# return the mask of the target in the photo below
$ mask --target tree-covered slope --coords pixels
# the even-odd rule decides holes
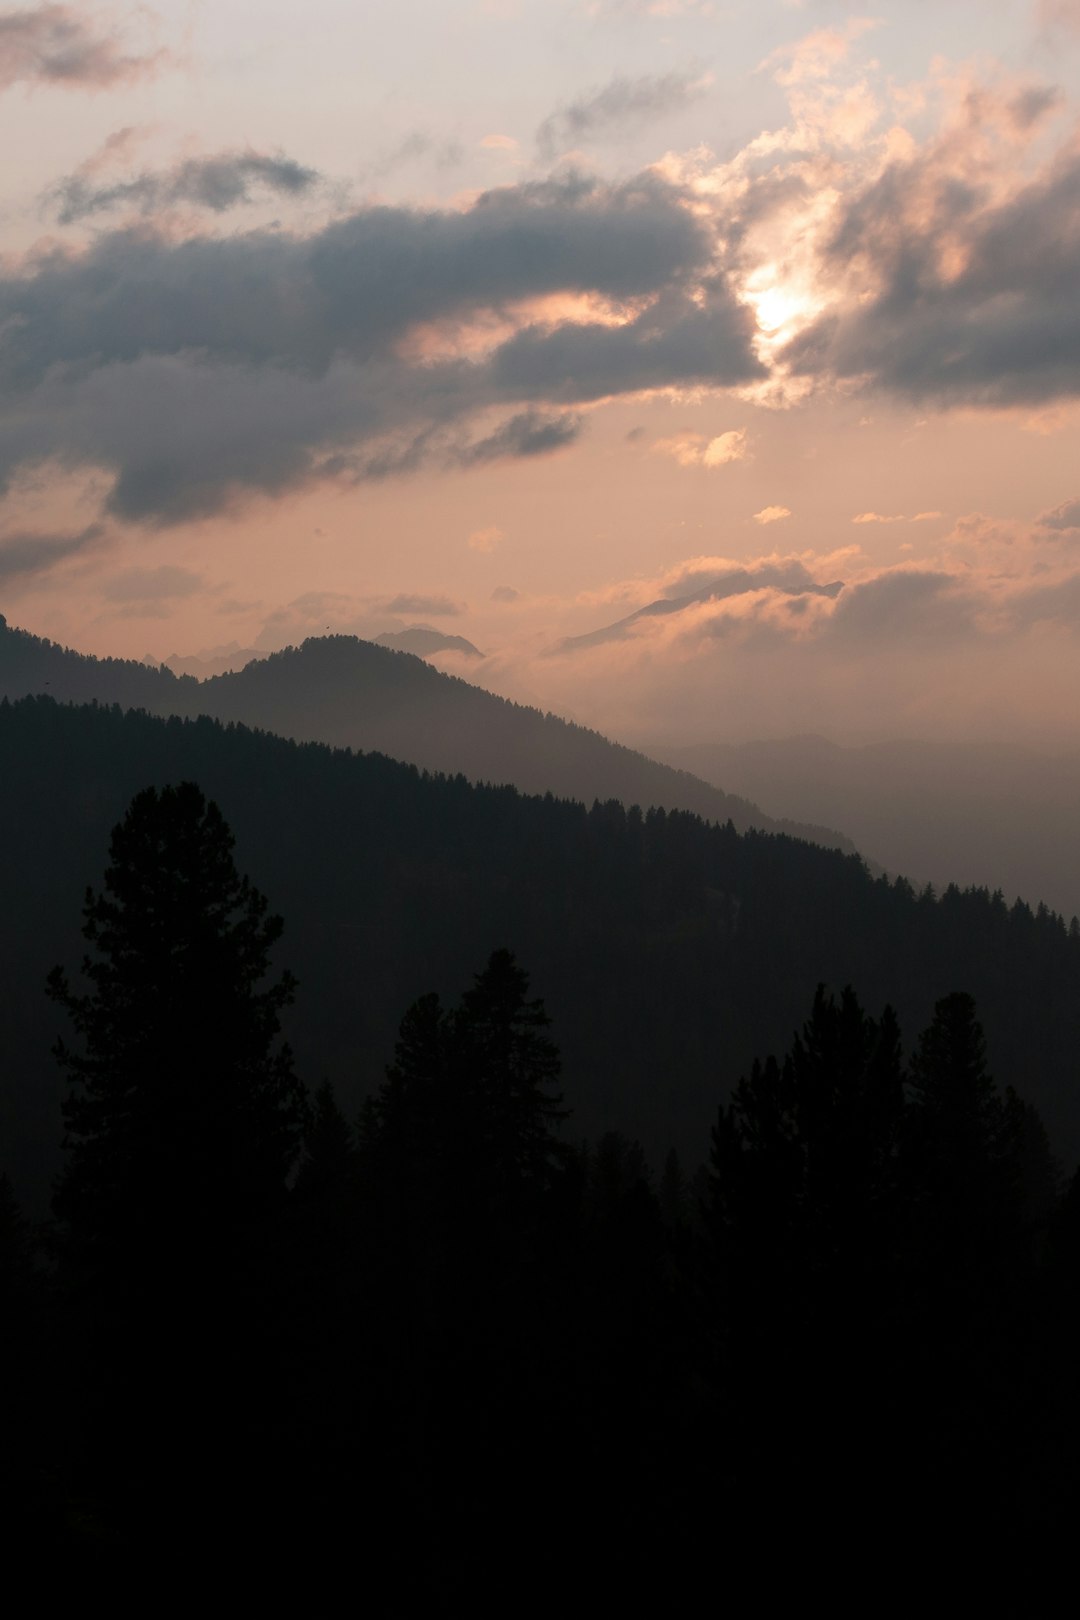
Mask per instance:
[[[935,1000],[957,988],[972,993],[984,1018],[994,1072],[1040,1107],[1062,1154],[1080,1148],[1080,945],[1051,914],[996,903],[984,892],[949,891],[939,900],[872,877],[858,859],[775,835],[738,832],[685,814],[627,812],[617,804],[585,806],[423,774],[385,758],[294,744],[241,727],[61,705],[41,698],[0,704],[0,987],[0,1153],[30,1192],[54,1172],[59,1134],[59,1079],[49,1051],[59,1027],[42,988],[52,965],[80,961],[80,910],[86,884],[100,885],[110,831],[142,788],[194,780],[218,804],[237,836],[237,862],[286,920],[279,958],[301,981],[287,1027],[301,1073],[312,1085],[331,1077],[350,1111],[381,1079],[402,1011],[420,992],[464,988],[495,946],[514,949],[552,1013],[575,1137],[615,1127],[644,1140],[655,1162],[673,1142],[690,1161],[703,1157],[716,1105],[756,1054],[786,1048],[819,983],[854,984],[867,1007],[894,1002],[908,1037],[928,1022]]]
[[[827,829],[771,818],[753,804],[555,716],[511,702],[432,668],[422,658],[347,636],[320,637],[204,682],[131,661],[91,659],[0,622],[0,695],[13,699],[42,692],[64,701],[113,703],[143,707],[158,715],[208,716],[257,726],[286,737],[381,752],[429,770],[465,774],[470,780],[509,783],[526,792],[690,810],[709,819],[778,830],[851,851],[851,841]]]

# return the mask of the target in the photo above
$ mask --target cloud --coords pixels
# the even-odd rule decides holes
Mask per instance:
[[[702,457],[703,466],[712,468],[745,459],[748,453],[747,435],[745,430],[731,430],[713,438],[706,444]]]
[[[1035,521],[1042,528],[1062,532],[1080,529],[1080,498],[1074,498],[1060,504],[1056,507],[1042,513]]]
[[[442,594],[427,595],[408,593],[402,593],[395,596],[380,600],[377,605],[387,613],[410,615],[423,614],[435,617],[460,616],[466,611],[465,605]]]
[[[632,78],[617,76],[601,89],[595,90],[562,107],[543,121],[536,132],[536,142],[541,155],[549,159],[564,149],[596,136],[645,124],[681,111],[698,100],[707,92],[710,78],[672,70],[664,75],[648,75]]]
[[[872,646],[882,638],[929,641],[972,627],[973,619],[972,601],[961,582],[947,572],[932,569],[902,568],[888,571],[848,589],[840,596],[829,626],[829,635],[835,640]]]
[[[754,521],[761,525],[767,525],[790,518],[793,514],[791,510],[784,506],[778,505],[770,505],[754,514]]]
[[[709,636],[723,632],[733,603],[737,616],[742,616],[742,601],[749,598],[757,605],[763,597],[782,599],[784,610],[792,611],[792,598],[835,598],[843,588],[841,581],[818,582],[799,558],[773,556],[743,566],[718,558],[696,558],[680,566],[660,582],[638,582],[631,590],[639,597],[656,591],[655,598],[622,619],[581,635],[565,639],[550,650],[554,654],[577,652],[641,634],[652,635],[648,627],[658,620],[677,626],[675,634],[695,636],[704,624]],[[724,603],[723,615],[718,619],[711,610]],[[624,586],[615,596],[630,594]]]
[[[800,86],[804,82],[830,78],[835,70],[849,55],[852,43],[865,33],[881,25],[878,20],[862,17],[849,20],[843,28],[827,28],[815,31],[796,42],[778,47],[760,66],[760,70],[769,69],[779,84],[786,87]]]
[[[862,382],[920,402],[994,407],[1046,403],[1080,393],[1080,281],[1074,272],[1080,250],[1080,149],[1071,141],[1027,175],[1019,160],[1036,112],[1053,104],[1054,97],[972,88],[964,111],[923,147],[896,158],[868,183],[850,188],[822,253],[821,282],[840,289],[819,316],[785,346],[779,358],[800,375]]]
[[[479,143],[482,148],[496,150],[516,151],[519,147],[518,140],[508,135],[496,133],[491,133],[484,136]]]
[[[494,588],[491,594],[491,600],[496,602],[509,604],[519,600],[520,593],[512,587],[505,585]]]
[[[892,523],[905,521],[904,514],[892,515],[885,515],[872,511],[866,511],[853,516],[852,523],[858,525]]]
[[[635,317],[622,324],[576,322],[526,327],[502,345],[493,358],[494,375],[501,386],[514,392],[540,390],[547,397],[587,401],[624,393],[684,385],[733,386],[764,376],[764,370],[752,353],[753,317],[722,277],[711,277],[694,297],[680,289],[669,290]]]
[[[131,568],[111,577],[102,585],[102,593],[107,600],[120,603],[155,603],[170,599],[185,598],[196,594],[203,588],[204,582],[200,576],[182,567],[164,565],[156,568]]]
[[[746,430],[731,430],[710,439],[702,434],[689,432],[653,442],[652,451],[670,456],[682,467],[701,466],[712,469],[746,458],[749,452]]]
[[[569,412],[547,414],[531,409],[511,417],[490,434],[462,448],[456,458],[464,465],[475,465],[509,456],[528,457],[546,454],[572,444],[581,432],[582,417]]]
[[[318,183],[318,173],[283,154],[267,155],[250,151],[189,159],[164,172],[144,172],[134,178],[103,186],[92,185],[83,170],[60,181],[48,192],[46,201],[55,209],[59,224],[71,224],[93,215],[122,207],[147,215],[181,203],[219,213],[251,201],[260,191],[285,196],[301,196]]]
[[[317,478],[358,479],[406,474],[426,461],[468,467],[499,457],[538,455],[573,442],[581,423],[565,406],[613,393],[676,385],[690,375],[716,382],[756,374],[749,314],[713,276],[697,305],[680,290],[710,262],[711,232],[687,207],[683,191],[652,174],[610,187],[577,175],[501,188],[458,210],[364,207],[304,237],[275,229],[177,239],[144,224],[104,233],[77,255],[50,246],[0,283],[0,483],[23,464],[51,458],[113,474],[108,510],[126,520],[166,523],[206,516],[254,493],[275,494]],[[478,356],[417,359],[402,345],[433,322],[513,321],[513,310],[567,292],[616,301],[647,300],[648,311],[614,330],[589,320],[531,324]]]
[[[104,537],[105,529],[99,524],[93,524],[74,534],[28,532],[11,534],[0,539],[0,581],[11,582],[45,574],[56,565],[80,554],[96,545]]]
[[[559,710],[587,701],[586,723],[645,748],[658,739],[709,742],[814,733],[842,741],[876,741],[913,735],[956,740],[1024,740],[1044,746],[1080,746],[1080,719],[1074,698],[1080,679],[1080,568],[1067,566],[1068,553],[1044,535],[1042,548],[1018,545],[1025,527],[1008,520],[998,526],[1013,540],[1008,569],[981,543],[950,548],[950,565],[873,566],[855,546],[841,554],[764,557],[741,565],[722,558],[691,558],[661,578],[609,586],[606,598],[645,604],[625,619],[562,643],[558,657],[506,654],[485,666],[485,682],[510,696]]]
[[[369,185],[385,178],[396,171],[426,158],[439,170],[449,170],[458,165],[464,157],[464,149],[459,141],[442,139],[423,129],[412,130],[393,145],[379,153],[362,165],[359,171],[360,182]]]
[[[483,553],[489,553],[495,549],[505,537],[505,532],[499,527],[494,525],[471,532],[467,539],[467,544],[470,549]]]
[[[117,35],[102,24],[96,24],[71,5],[47,4],[0,12],[0,91],[19,83],[39,83],[65,88],[102,89],[116,84],[141,78],[159,68],[168,59],[163,51],[140,54],[126,52]]]

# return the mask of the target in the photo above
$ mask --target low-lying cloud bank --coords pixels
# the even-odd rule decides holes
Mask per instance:
[[[644,606],[615,624],[559,643],[555,656],[511,653],[490,660],[471,677],[506,694],[542,702],[627,740],[693,742],[818,733],[850,742],[906,735],[945,739],[1015,740],[1054,746],[1080,746],[1080,719],[1074,698],[1080,678],[1080,555],[1049,554],[1056,541],[1032,525],[1003,526],[975,516],[956,526],[933,562],[876,568],[855,547],[827,556],[772,556],[739,565],[722,558],[697,558],[662,578],[629,582],[611,595],[642,600]],[[999,567],[1004,549],[1011,548],[1011,571]]]

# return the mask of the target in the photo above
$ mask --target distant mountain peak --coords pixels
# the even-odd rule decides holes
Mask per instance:
[[[428,625],[416,624],[398,632],[385,632],[373,638],[374,644],[424,657],[443,651],[455,651],[472,658],[481,658],[485,655],[473,644],[464,637],[448,634]]]

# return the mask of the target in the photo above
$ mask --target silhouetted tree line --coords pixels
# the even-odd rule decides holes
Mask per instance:
[[[565,1093],[577,1133],[594,1138],[613,1126],[639,1142],[658,1169],[672,1144],[688,1164],[701,1154],[718,1098],[759,1053],[784,1050],[819,983],[857,985],[866,1006],[893,1005],[906,1032],[926,1027],[941,993],[960,983],[977,999],[1000,1084],[1012,1085],[1039,1108],[1063,1155],[1080,1157],[1080,1092],[1074,1083],[1080,1040],[1080,942],[1054,914],[978,890],[915,893],[907,883],[873,877],[858,860],[783,837],[746,834],[684,814],[579,804],[429,776],[383,757],[299,745],[242,728],[63,705],[39,698],[0,706],[0,997],[0,1138],[19,1198],[36,1213],[45,1207],[59,1163],[61,1081],[49,1053],[63,1027],[62,1008],[40,996],[40,984],[55,961],[78,961],[78,898],[124,808],[147,782],[195,781],[227,811],[244,859],[289,921],[288,962],[305,988],[285,1019],[303,1074],[332,1081],[345,1114],[353,1120],[392,1049],[400,1013],[422,987],[464,985],[496,941],[510,940],[556,1019]]]
[[[958,1567],[1070,1534],[1076,1506],[1080,1427],[1074,1359],[1080,1316],[1080,1179],[1066,1186],[1036,1110],[993,1080],[973,998],[946,995],[906,1060],[895,1013],[867,1014],[853,991],[819,992],[785,1056],[755,1061],[716,1116],[707,1164],[689,1178],[671,1151],[657,1185],[639,1143],[612,1131],[585,1145],[573,1142],[547,1012],[512,953],[497,949],[455,1005],[425,994],[406,1011],[385,1081],[351,1121],[328,1083],[308,1094],[279,1028],[297,985],[270,963],[283,924],[233,864],[233,839],[217,808],[191,783],[138,793],[114,834],[103,889],[85,896],[83,991],[56,968],[47,987],[74,1031],[56,1055],[67,1078],[65,1161],[48,1226],[34,1228],[0,1180],[0,1336],[10,1408],[3,1468],[5,1522],[29,1561],[145,1603],[167,1583],[241,1580],[247,1601],[299,1600],[318,1613],[344,1578],[381,1613],[455,1601],[490,1612],[541,1610],[574,1595],[609,1604],[670,1602],[673,1587],[711,1577],[718,1596],[853,1577],[866,1558],[918,1569],[949,1556]]]

